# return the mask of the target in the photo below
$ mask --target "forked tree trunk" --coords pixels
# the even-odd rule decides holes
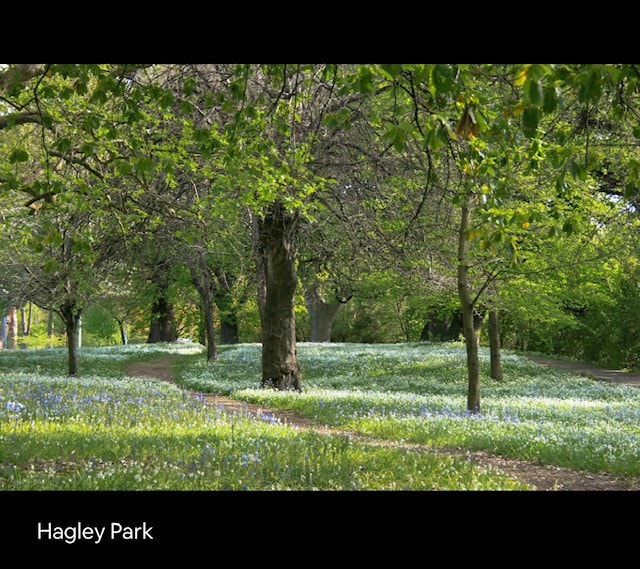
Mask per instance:
[[[333,324],[337,316],[341,309],[351,297],[351,295],[346,295],[332,303],[327,303],[318,290],[318,284],[314,283],[305,289],[305,303],[310,319],[311,332],[310,337],[310,342],[330,342]]]
[[[221,344],[227,345],[239,343],[239,333],[237,316],[234,312],[233,314],[226,314],[223,320],[221,314],[220,318]]]
[[[498,312],[495,308],[489,311],[489,330],[490,352],[490,356],[491,378],[498,381],[503,381],[503,374],[501,360],[501,345],[499,329],[499,317]]]
[[[473,196],[470,192],[463,204],[461,210],[461,219],[458,238],[458,266],[457,277],[458,291],[462,312],[463,332],[465,341],[467,361],[468,383],[467,410],[473,413],[480,413],[480,394],[478,341],[474,324],[474,305],[471,293],[469,280],[468,251],[468,238],[467,234],[470,220],[470,212]]]
[[[295,261],[295,241],[297,225],[297,216],[288,213],[280,202],[276,202],[269,207],[264,217],[257,221],[257,243],[259,264],[264,270],[264,306],[261,311],[262,323],[262,386],[283,390],[301,390],[301,377],[297,359],[294,297],[297,285],[297,277]]]
[[[152,309],[152,313],[148,338],[146,343],[175,342],[178,336],[173,306],[164,295],[159,297],[153,302]]]

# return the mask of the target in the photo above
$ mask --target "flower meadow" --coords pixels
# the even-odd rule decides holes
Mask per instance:
[[[505,380],[499,383],[488,379],[488,354],[483,351],[482,414],[466,413],[466,371],[462,344],[411,344],[373,345],[301,343],[297,348],[305,386],[302,394],[260,389],[260,344],[221,346],[217,362],[207,364],[202,345],[182,342],[173,344],[135,345],[80,349],[80,376],[72,378],[65,376],[66,350],[58,349],[0,351],[0,490],[526,490],[530,488],[502,474],[448,455],[428,452],[399,443],[417,443],[427,448],[457,447],[592,471],[638,476],[640,390],[599,382],[543,368],[516,354],[503,354]],[[226,394],[245,401],[297,411],[320,422],[390,443],[373,445],[345,434],[318,434],[281,423],[266,412],[258,419],[245,414],[232,414],[204,402],[202,393]],[[128,376],[126,364],[171,355],[176,383]]]
[[[205,391],[212,388],[249,402],[294,410],[327,425],[390,441],[416,443],[430,447],[447,447],[487,451],[504,456],[593,472],[605,472],[618,475],[640,476],[640,389],[584,378],[564,371],[545,368],[518,354],[502,353],[504,379],[501,383],[490,379],[488,348],[481,348],[481,414],[469,414],[466,410],[466,373],[464,344],[458,343],[362,344],[309,344],[299,344],[298,354],[304,378],[304,390],[301,394],[259,389],[260,345],[229,346],[220,353],[220,367],[190,366],[180,377],[184,385],[192,384]],[[236,359],[244,363],[239,369],[234,364]]]
[[[0,490],[484,490],[526,489],[523,485],[504,476],[450,457],[358,444],[345,435],[320,435],[281,424],[266,412],[258,419],[245,414],[232,414],[204,403],[202,395],[161,380],[127,377],[124,371],[127,363],[171,354],[184,374],[191,368],[200,373],[213,366],[203,364],[203,348],[194,344],[163,345],[81,349],[81,376],[74,378],[63,376],[66,353],[63,349],[0,352]],[[228,382],[243,375],[242,366],[254,367],[255,346],[248,346],[246,362],[239,359],[235,370],[230,364],[212,365],[228,371]]]

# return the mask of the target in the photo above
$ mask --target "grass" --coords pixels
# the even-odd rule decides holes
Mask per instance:
[[[299,357],[304,376],[304,393],[298,394],[259,389],[259,346],[237,346],[224,349],[216,366],[205,366],[198,362],[189,363],[180,373],[181,383],[202,390],[230,393],[245,401],[294,410],[331,426],[340,427],[391,441],[418,443],[433,447],[458,447],[471,450],[484,450],[508,457],[595,472],[605,472],[619,475],[640,476],[640,389],[596,381],[540,366],[517,354],[503,353],[504,382],[495,382],[489,378],[488,350],[481,349],[481,415],[470,415],[466,410],[466,372],[463,345],[454,343],[446,344],[415,343],[401,345],[305,344],[299,345]]]
[[[0,490],[527,490],[528,486],[458,458],[403,448],[400,444],[380,446],[364,444],[342,435],[320,435],[281,424],[265,413],[261,419],[229,414],[207,405],[185,390],[230,394],[246,401],[295,410],[324,423],[393,442],[419,443],[428,447],[462,447],[591,471],[638,476],[640,390],[592,381],[544,368],[514,354],[503,354],[505,382],[489,381],[487,355],[483,350],[482,415],[466,413],[466,376],[462,344],[406,344],[390,345],[300,344],[298,349],[304,380],[304,393],[286,393],[260,389],[260,345],[222,346],[217,363],[207,365],[201,345],[181,343],[80,349],[80,378],[65,377],[66,354],[64,349],[2,351],[0,360]],[[174,356],[176,377],[180,387],[162,381],[126,377],[125,364],[168,354]]]

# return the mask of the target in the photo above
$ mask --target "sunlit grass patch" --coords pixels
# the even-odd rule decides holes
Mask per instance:
[[[520,356],[504,353],[505,381],[489,380],[487,352],[482,350],[481,414],[467,413],[463,345],[457,344],[358,345],[299,344],[298,350],[303,376],[303,393],[260,389],[260,344],[221,346],[217,362],[207,362],[200,344],[177,344],[92,348],[82,351],[81,377],[65,377],[65,350],[4,351],[0,357],[0,489],[229,489],[233,490],[332,489],[514,489],[519,485],[495,472],[482,471],[462,461],[428,452],[439,447],[484,450],[506,456],[592,471],[639,476],[640,390],[599,382],[542,367]],[[365,445],[346,436],[309,433],[281,424],[266,412],[260,420],[208,406],[185,389],[224,394],[266,406],[294,410],[321,423],[385,441],[388,445]],[[180,386],[157,380],[126,377],[127,363],[171,356]],[[427,452],[404,449],[404,442],[419,443]]]
[[[425,490],[500,490],[523,489],[527,487],[507,477],[449,457],[394,448],[381,448],[354,442],[347,436],[314,434],[281,424],[266,413],[259,419],[228,413],[170,383],[151,379],[132,378],[112,373],[71,378],[60,375],[12,372],[0,374],[0,490]],[[102,350],[84,362],[93,370],[101,370],[103,363],[109,359]],[[139,350],[129,350],[136,360],[141,356]],[[52,354],[42,353],[40,362],[45,362]],[[113,366],[119,367],[122,361],[114,357]]]

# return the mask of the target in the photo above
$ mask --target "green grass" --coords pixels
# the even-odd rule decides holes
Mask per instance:
[[[299,357],[304,376],[304,392],[299,394],[259,389],[259,346],[236,346],[222,350],[217,366],[204,366],[198,362],[190,362],[180,373],[181,383],[202,389],[230,393],[243,400],[296,411],[329,425],[392,441],[405,441],[435,447],[459,447],[471,450],[483,450],[509,457],[594,472],[603,472],[640,477],[640,389],[597,381],[540,366],[517,354],[503,353],[504,382],[490,380],[488,350],[481,349],[481,415],[471,415],[466,410],[466,370],[463,344],[441,344],[417,343],[399,345],[299,344]]]
[[[202,345],[170,344],[83,348],[80,352],[80,378],[65,377],[66,354],[64,349],[2,351],[0,360],[0,490],[521,490],[529,488],[492,470],[484,469],[458,458],[391,445],[368,445],[344,435],[320,435],[281,424],[265,413],[261,419],[229,414],[208,405],[185,390],[230,394],[240,399],[300,412],[323,423],[393,442],[420,443],[427,448],[450,447],[487,450],[503,455],[592,471],[639,476],[640,390],[589,380],[541,367],[514,354],[503,354],[505,381],[498,383],[488,379],[488,355],[482,350],[482,414],[466,413],[466,374],[462,344],[407,344],[389,345],[299,344],[298,351],[303,374],[304,392],[294,393],[260,389],[260,345],[222,346],[217,363],[206,363]],[[174,357],[178,386],[157,380],[126,377],[125,364],[169,354]]]

